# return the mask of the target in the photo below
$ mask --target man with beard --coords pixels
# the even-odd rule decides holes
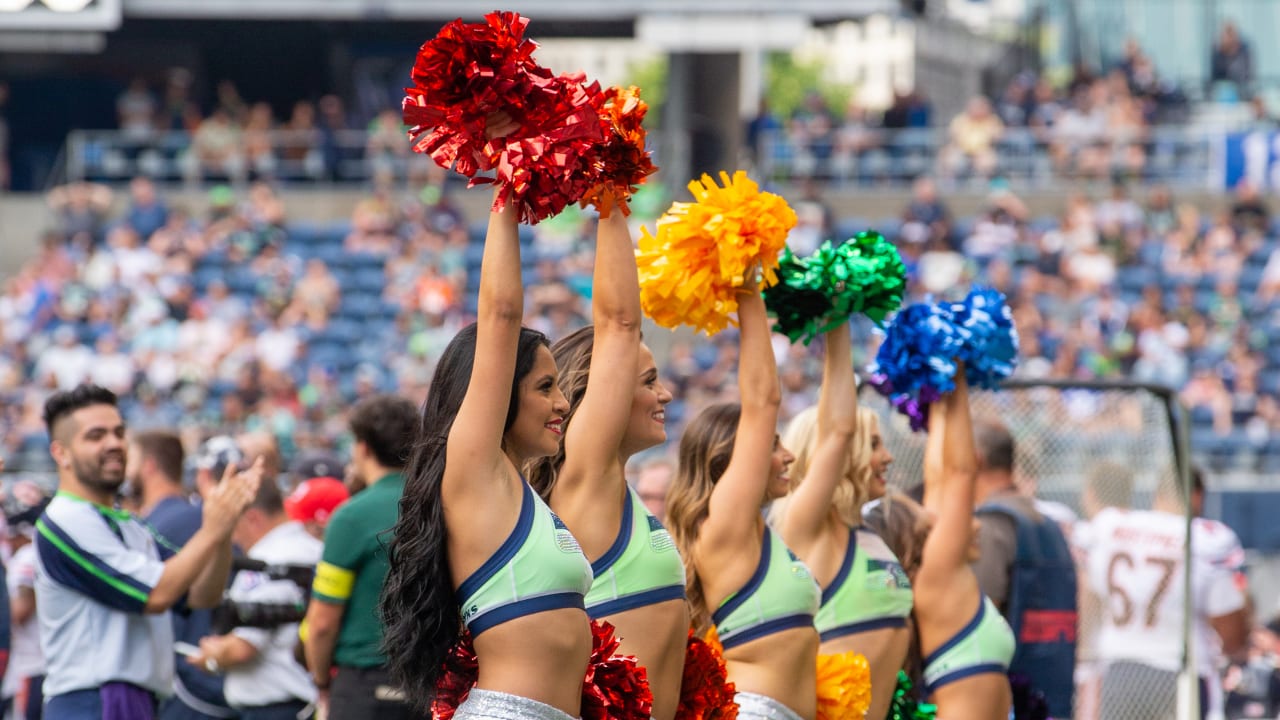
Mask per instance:
[[[136,496],[140,508],[139,513],[166,544],[176,548],[183,548],[202,526],[202,509],[188,500],[182,484],[184,450],[180,439],[175,433],[164,431],[145,431],[130,435],[126,471],[126,495]],[[228,720],[237,716],[224,699],[222,676],[204,672],[175,657],[177,665],[172,697],[162,703],[159,710],[159,720]],[[183,610],[172,613],[175,640],[196,646],[203,636],[211,634],[212,613],[208,610]],[[219,461],[218,454],[205,452],[200,457],[201,464],[216,477],[221,477],[228,463]],[[242,459],[238,453],[233,456],[233,463]]]
[[[172,691],[174,668],[171,608],[183,603],[190,608],[211,608],[220,601],[230,570],[232,530],[254,497],[263,472],[261,461],[243,473],[228,472],[203,505],[202,525],[182,550],[176,552],[135,517],[111,505],[125,478],[127,459],[125,428],[114,393],[95,385],[80,385],[72,390],[56,393],[45,404],[44,417],[59,478],[59,491],[37,522],[35,586],[41,645],[46,652],[47,672],[44,687],[47,717],[69,720],[154,720],[157,700]]]
[[[402,473],[419,429],[419,415],[413,403],[403,398],[377,395],[355,405],[349,423],[355,440],[352,451],[352,475],[368,487],[338,508],[330,518],[325,532],[322,560],[317,569],[305,623],[304,643],[306,660],[316,686],[324,693],[331,685],[328,716],[334,720],[369,718],[392,720],[411,717],[410,706],[403,701],[403,694],[390,683],[381,647],[383,627],[377,615],[379,596],[389,567],[385,549],[390,530],[395,526],[405,482]]]

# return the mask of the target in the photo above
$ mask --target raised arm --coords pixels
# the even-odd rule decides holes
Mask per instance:
[[[448,459],[443,480],[445,493],[456,495],[461,492],[485,494],[490,482],[502,480],[503,474],[494,472],[503,462],[502,433],[509,406],[522,322],[523,295],[517,209],[512,202],[502,210],[491,213],[483,251],[478,302],[475,353],[470,381],[447,441]]]
[[[594,334],[588,381],[585,393],[566,431],[564,464],[557,478],[556,493],[574,494],[581,490],[593,497],[603,489],[604,470],[618,459],[618,450],[628,424],[639,371],[638,363],[642,320],[637,266],[630,233],[622,212],[615,208],[608,218],[600,218],[592,288],[592,315]]]
[[[856,384],[852,363],[850,328],[848,323],[843,323],[825,335],[823,380],[819,396],[816,446],[801,484],[792,493],[779,527],[783,540],[792,548],[803,555],[807,546],[819,537],[826,518],[831,511],[832,498],[845,473],[857,420]]]
[[[926,456],[926,507],[932,497],[937,498],[935,507],[930,507],[937,517],[924,551],[924,564],[940,571],[968,568],[968,553],[972,535],[974,496],[977,462],[972,430],[967,389],[963,367],[957,370],[955,390],[931,408],[929,441],[933,443],[936,418],[941,416],[940,441],[935,449],[936,457],[932,463]]]
[[[782,399],[776,363],[773,352],[765,306],[757,288],[738,294],[740,335],[739,364],[738,376],[741,408],[732,455],[725,471],[712,492],[708,516],[704,523],[701,535],[713,544],[731,543],[740,539],[754,538],[768,481],[772,453],[776,443],[778,409]]]

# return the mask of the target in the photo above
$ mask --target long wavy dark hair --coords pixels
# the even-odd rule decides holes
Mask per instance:
[[[423,408],[421,430],[406,471],[406,482],[396,525],[387,545],[389,568],[380,599],[380,616],[384,626],[382,649],[392,678],[417,708],[429,711],[444,659],[461,634],[462,626],[449,563],[446,520],[441,495],[448,436],[470,382],[476,346],[476,326],[471,324],[454,336],[438,361]],[[522,327],[504,432],[511,427],[518,413],[518,384],[534,368],[538,347],[550,347],[547,337],[539,332]]]

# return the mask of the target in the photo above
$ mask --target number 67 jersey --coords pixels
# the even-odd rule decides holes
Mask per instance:
[[[1086,553],[1087,584],[1102,602],[1102,625],[1097,639],[1096,654],[1102,662],[1130,661],[1169,671],[1179,671],[1182,659],[1182,619],[1186,611],[1191,611],[1198,674],[1212,677],[1218,641],[1207,620],[1229,614],[1245,607],[1242,577],[1244,554],[1236,534],[1219,522],[1197,518],[1192,521],[1192,609],[1184,608],[1185,517],[1166,512],[1107,508],[1098,513],[1088,525],[1078,527],[1074,538],[1077,548]]]

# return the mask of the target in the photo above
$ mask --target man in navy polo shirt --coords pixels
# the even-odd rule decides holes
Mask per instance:
[[[262,475],[261,461],[244,473],[228,474],[204,502],[202,528],[176,553],[135,517],[111,505],[125,478],[127,451],[125,428],[114,393],[95,385],[80,385],[71,391],[55,393],[45,404],[44,416],[59,477],[59,491],[37,523],[35,584],[41,644],[46,653],[46,716],[63,720],[154,720],[157,700],[171,692],[174,672],[173,631],[169,610],[183,601],[192,608],[211,608],[221,600],[230,569],[232,529],[254,496]]]
[[[182,484],[184,452],[180,438],[172,432],[156,430],[130,434],[126,478],[140,502],[139,514],[172,548],[183,548],[202,526],[202,508],[189,500]],[[225,701],[222,676],[202,672],[180,658],[175,658],[176,668],[172,697],[162,703],[159,710],[159,720],[230,720],[239,716]],[[196,460],[198,466],[221,478],[227,465],[241,462],[242,456],[230,438],[214,438],[203,445]],[[189,610],[172,612],[175,640],[195,646],[205,636],[211,633],[212,613],[208,610]]]

